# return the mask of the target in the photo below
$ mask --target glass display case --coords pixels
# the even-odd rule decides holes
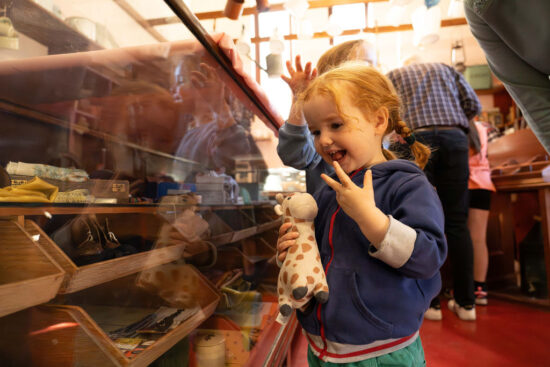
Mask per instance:
[[[137,366],[157,365],[200,366],[281,366],[298,325],[294,317],[284,326],[275,321],[277,314],[275,247],[280,220],[263,190],[269,170],[251,133],[251,125],[261,123],[276,131],[280,120],[257,85],[244,73],[227,35],[208,35],[181,0],[150,0],[180,19],[181,38],[169,41],[146,23],[132,5],[136,1],[50,0],[0,0],[4,15],[0,20],[0,255],[0,358],[2,366]]]

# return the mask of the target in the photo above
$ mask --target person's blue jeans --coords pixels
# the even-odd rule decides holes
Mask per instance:
[[[473,273],[473,247],[467,223],[468,213],[469,144],[466,133],[459,128],[451,129],[435,129],[427,131],[418,131],[414,133],[418,140],[429,146],[433,151],[424,171],[429,181],[436,187],[438,195],[441,201],[445,217],[445,230],[448,246],[448,255],[452,270],[454,297],[457,303],[462,306],[475,304]]]

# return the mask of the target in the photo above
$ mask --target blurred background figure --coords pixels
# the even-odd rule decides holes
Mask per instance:
[[[471,122],[469,134],[470,150],[469,166],[470,170],[468,185],[470,198],[469,201],[468,226],[472,240],[474,255],[474,283],[475,303],[478,305],[488,305],[486,278],[488,267],[489,258],[486,239],[490,205],[492,192],[496,191],[495,187],[491,179],[491,172],[488,157],[488,130],[491,126],[483,122]]]
[[[468,137],[469,121],[481,112],[481,104],[475,92],[460,73],[450,66],[440,63],[419,63],[419,57],[409,59],[405,66],[390,71],[387,75],[394,85],[403,102],[405,109],[403,119],[414,132],[416,139],[430,147],[432,151],[429,161],[424,170],[429,181],[436,189],[442,205],[445,217],[445,231],[449,251],[448,255],[451,263],[454,293],[455,298],[449,301],[449,308],[463,320],[476,320],[473,274],[473,247],[467,225],[468,213],[468,180],[469,174],[468,157]],[[431,320],[442,320],[440,301],[436,296],[424,317]]]

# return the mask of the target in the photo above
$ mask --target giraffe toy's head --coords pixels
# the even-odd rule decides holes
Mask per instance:
[[[318,210],[317,204],[313,196],[308,193],[295,193],[285,197],[280,193],[275,196],[278,203],[274,208],[277,215],[283,215],[283,220],[287,218],[293,218],[302,220],[311,221],[316,217]]]

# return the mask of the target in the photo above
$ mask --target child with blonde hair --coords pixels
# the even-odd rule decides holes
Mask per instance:
[[[361,62],[367,65],[376,65],[376,51],[374,45],[363,39],[358,39],[344,42],[327,50],[318,60],[316,68],[312,68],[311,62],[306,63],[303,68],[300,55],[296,55],[295,66],[288,60],[286,64],[290,76],[282,76],[283,80],[289,85],[293,95],[293,101],[288,120],[279,130],[279,140],[277,148],[278,154],[284,164],[300,170],[305,170],[307,192],[312,194],[325,185],[320,177],[321,173],[333,173],[332,167],[326,164],[315,151],[300,106],[297,102],[297,97],[318,74],[322,74],[344,62],[353,61]]]
[[[321,176],[327,185],[316,192],[315,196],[319,209],[315,222],[315,234],[330,291],[328,303],[320,304],[313,301],[297,314],[309,343],[308,362],[310,366],[327,366],[344,363],[348,366],[366,366],[365,361],[372,359],[372,366],[425,366],[424,354],[419,335],[419,328],[431,300],[439,292],[441,285],[439,270],[445,259],[447,250],[445,238],[443,213],[437,194],[421,169],[428,159],[430,150],[416,140],[400,117],[400,101],[391,82],[374,68],[362,65],[345,65],[329,71],[312,81],[299,98],[317,152],[326,163],[334,166],[335,174]],[[394,130],[410,144],[416,162],[396,159],[392,153],[381,146],[383,137]],[[291,227],[286,223],[279,229],[278,261],[284,261],[288,249],[296,245],[297,232],[287,232]]]

